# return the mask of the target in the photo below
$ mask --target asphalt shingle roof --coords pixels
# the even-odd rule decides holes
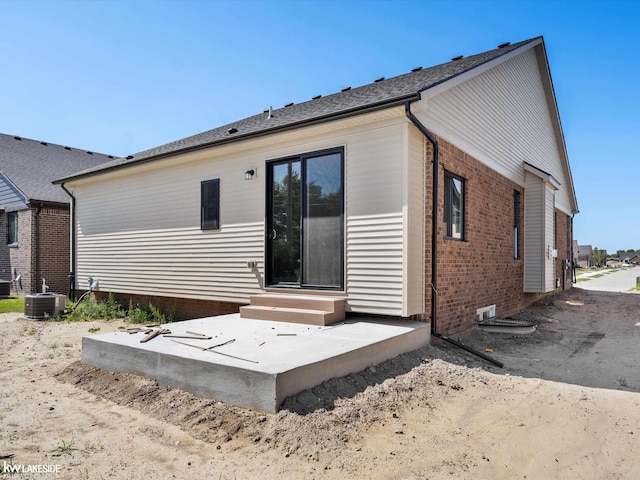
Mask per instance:
[[[51,184],[55,179],[70,175],[79,171],[95,167],[108,161],[112,161],[115,157],[102,154],[29,139],[0,133],[0,172],[26,197],[26,201],[41,201],[65,203],[69,203],[69,196],[57,185]]]
[[[415,71],[355,88],[274,110],[271,117],[265,112],[195,135],[153,148],[88,169],[66,178],[61,178],[58,183],[72,179],[87,176],[137,163],[151,160],[182,152],[240,140],[245,138],[312,123],[332,120],[338,117],[360,113],[365,110],[395,105],[408,100],[419,98],[420,93],[536,40],[541,37],[537,37],[511,45],[504,45],[496,49],[475,55],[461,58],[436,66]]]

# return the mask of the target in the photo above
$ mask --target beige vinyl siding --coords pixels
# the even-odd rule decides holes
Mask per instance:
[[[76,189],[77,209],[77,268],[80,287],[84,278],[91,276],[99,280],[101,289],[120,292],[224,301],[236,301],[261,290],[255,274],[246,268],[247,261],[258,261],[259,270],[263,269],[264,196],[259,185],[243,180],[243,170],[230,163],[212,167],[202,162],[185,167],[179,166],[162,169],[152,169],[148,166]],[[221,229],[200,231],[200,181],[221,178]]]
[[[397,124],[380,129],[372,129],[350,142],[347,149],[346,248],[347,277],[346,281],[347,307],[350,311],[386,315],[403,316],[406,311],[405,272],[406,262],[404,242],[406,190],[403,186],[406,160],[405,136],[407,123],[403,120]]]
[[[553,291],[555,287],[554,268],[554,259],[551,255],[551,251],[554,247],[554,202],[555,192],[553,187],[535,175],[529,172],[525,172],[526,182],[524,196],[525,201],[524,210],[524,292],[531,293],[544,293]]]
[[[347,139],[346,160],[346,211],[348,216],[358,217],[391,213],[402,213],[404,199],[403,183],[403,138],[404,132],[403,123],[377,128],[373,128],[356,136]]]
[[[399,316],[407,316],[423,313],[424,256],[424,143],[419,132],[403,121],[400,125],[370,132],[368,136],[358,139],[365,142],[360,148],[355,144],[350,145],[347,157],[348,170],[347,207],[347,303],[350,310],[359,312]]]
[[[347,222],[347,262],[348,266],[347,277],[348,307],[350,311],[388,315],[403,315],[403,216],[401,212],[393,214],[360,216],[349,216]]]
[[[551,251],[556,249],[555,240],[555,207],[555,191],[550,185],[545,183],[544,188],[545,194],[544,199],[545,239],[545,254],[543,259],[545,274],[545,285],[544,292],[552,292],[555,288],[555,280],[554,257],[551,256]]]
[[[405,296],[406,300],[403,317],[425,313],[424,296],[425,268],[425,220],[426,216],[425,207],[425,195],[426,141],[423,135],[413,125],[407,124],[408,158],[406,164],[404,184],[408,186],[406,190],[405,213],[406,231],[404,247],[404,262],[406,266],[404,277]]]
[[[420,180],[413,178],[419,166],[418,156],[414,156],[412,166],[408,167],[407,123],[401,108],[392,115],[387,111],[367,124],[336,122],[332,132],[325,123],[319,128],[311,127],[304,132],[286,133],[214,149],[209,149],[157,161],[68,184],[77,199],[77,268],[80,287],[89,275],[99,280],[101,290],[128,293],[247,303],[250,295],[264,289],[264,269],[265,161],[340,146],[345,148],[345,293],[349,311],[394,315],[417,312],[419,284],[415,268],[410,275],[403,273],[408,263],[414,262],[413,252],[421,248],[422,220],[413,221],[411,239],[404,239],[410,210],[421,209]],[[200,181],[220,178],[220,230],[200,231]],[[253,167],[257,172],[252,181],[244,181],[244,171]],[[259,262],[257,272],[248,271],[246,263],[252,260]],[[410,194],[402,184],[411,178]],[[409,208],[407,202],[420,203]]]
[[[500,64],[446,90],[436,89],[424,93],[426,106],[419,115],[428,128],[519,185],[524,185],[522,165],[527,162],[552,175],[560,181],[562,187],[557,196],[556,207],[568,214],[572,213],[570,181],[564,168],[557,137],[550,109],[550,85],[545,85],[540,74],[538,58],[542,53],[540,46],[512,57]]]
[[[526,183],[524,195],[524,292],[544,292],[544,286],[545,276],[544,269],[544,253],[545,233],[544,229],[545,225],[544,220],[544,186],[543,182],[532,174],[526,173]]]
[[[199,229],[176,230],[130,231],[116,235],[96,235],[84,238],[78,247],[78,275],[80,282],[89,275],[99,279],[101,289],[112,291],[164,296],[178,296],[186,298],[202,298],[221,301],[236,301],[241,297],[260,292],[255,273],[246,268],[247,261],[262,259],[264,226],[262,222],[253,224],[238,224],[224,227],[213,235],[203,235]],[[264,268],[261,260],[258,268]]]

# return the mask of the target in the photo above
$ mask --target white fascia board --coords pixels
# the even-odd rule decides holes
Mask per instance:
[[[518,55],[527,50],[534,48],[542,43],[542,38],[539,38],[496,58],[478,66],[435,86],[428,88],[420,92],[421,98],[426,99],[433,97],[460,84],[465,82],[474,77]]]
[[[524,161],[524,170],[529,172],[535,175],[547,183],[556,190],[560,190],[561,183],[550,174]]]
[[[540,68],[543,72],[542,79],[549,98],[549,107],[552,111],[554,126],[558,140],[561,158],[563,160],[569,186],[571,199],[573,203],[572,208],[572,214],[578,214],[579,210],[575,188],[567,151],[566,144],[558,107],[557,100],[549,66],[548,57],[546,51],[546,47],[543,42],[538,50],[537,50]]]

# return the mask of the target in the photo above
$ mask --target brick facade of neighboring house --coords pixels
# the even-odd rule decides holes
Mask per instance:
[[[0,238],[0,280],[5,281],[11,281],[11,263],[9,250],[6,239],[7,233],[7,226],[6,213],[0,208],[0,235],[3,235]]]
[[[38,216],[39,232],[39,240],[35,238],[35,228],[33,229],[32,246],[34,253],[35,270],[39,278],[37,288],[41,286],[42,278],[46,279],[46,283],[49,287],[50,291],[67,293],[69,285],[70,255],[70,222],[69,206],[63,207],[47,207],[38,212],[32,210],[32,223],[35,223],[35,217]],[[38,255],[35,254],[38,248]]]
[[[34,265],[33,261],[33,253],[31,247],[31,241],[34,235],[32,231],[32,213],[31,209],[18,211],[18,243],[4,247],[8,249],[11,269],[15,270],[16,274],[20,275],[22,288],[18,293],[30,293],[34,291],[35,284],[36,280],[35,275],[35,270],[31,267]],[[10,280],[12,275],[11,270],[6,273]]]
[[[7,245],[6,240],[0,244],[0,271],[2,280],[12,280],[13,273],[12,268],[20,276],[22,288],[13,288],[12,293],[28,293],[41,291],[43,278],[49,291],[66,293],[68,289],[68,279],[70,260],[69,219],[69,207],[62,204],[42,207],[25,209],[18,212],[18,240],[17,244]],[[6,213],[2,213],[0,224],[1,231],[6,232]]]
[[[70,255],[70,198],[60,186],[51,184],[53,180],[63,174],[104,163],[114,157],[15,136],[0,134],[0,227],[2,234],[0,238],[0,280],[13,280],[15,275],[20,275],[20,283],[13,283],[12,293],[27,294],[41,291],[43,279],[48,287],[46,291],[67,294],[69,290]],[[17,214],[17,241],[9,244],[7,216]]]

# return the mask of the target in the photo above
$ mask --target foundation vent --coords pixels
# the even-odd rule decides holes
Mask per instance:
[[[476,310],[476,321],[480,322],[481,321],[491,318],[494,318],[496,315],[496,305],[492,305],[484,307],[483,307]]]

